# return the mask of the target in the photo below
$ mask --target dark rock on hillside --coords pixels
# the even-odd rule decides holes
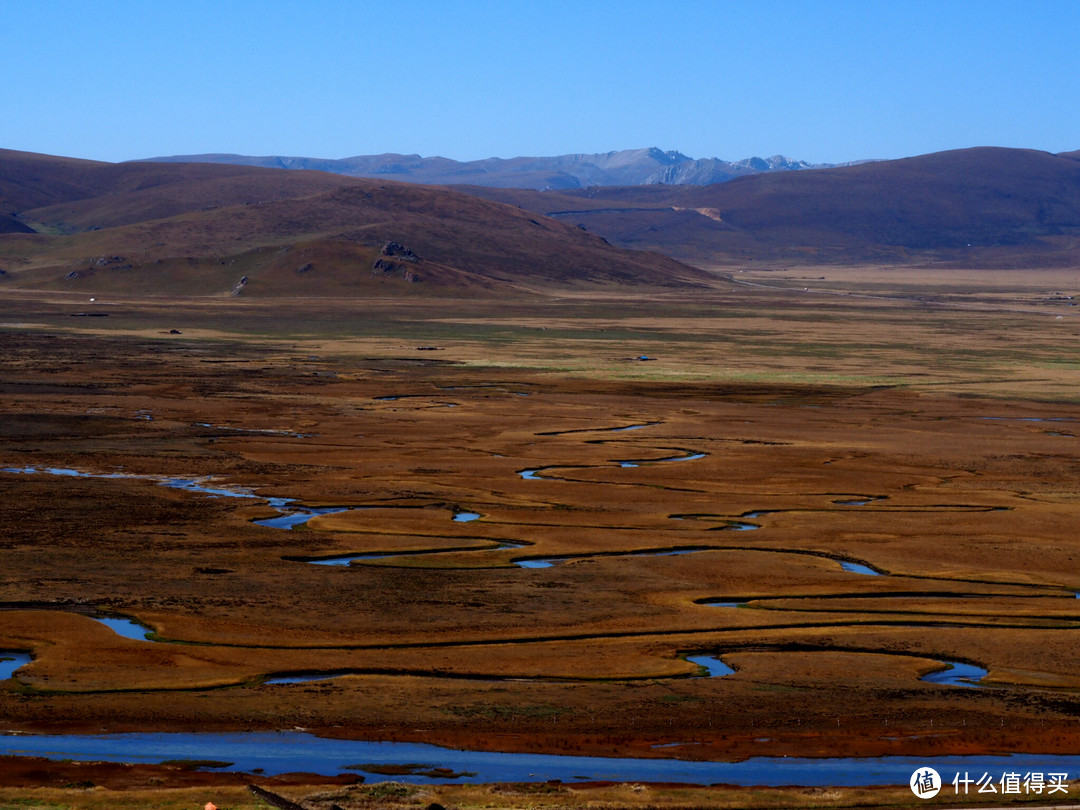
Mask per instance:
[[[414,262],[418,261],[419,257],[410,249],[394,241],[388,241],[382,247],[381,252],[383,256],[397,257],[405,261]]]

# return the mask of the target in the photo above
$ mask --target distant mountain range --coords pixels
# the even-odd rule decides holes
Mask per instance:
[[[572,154],[550,157],[493,158],[463,162],[441,157],[422,157],[418,155],[385,154],[335,159],[271,156],[258,157],[228,154],[183,155],[147,159],[156,162],[194,162],[322,171],[356,177],[376,178],[427,184],[458,185],[545,190],[564,190],[601,186],[621,186],[657,184],[708,185],[748,175],[832,167],[851,164],[812,164],[778,155],[768,158],[752,157],[735,163],[714,158],[694,159],[676,151],[663,151],[656,147],[591,154]]]

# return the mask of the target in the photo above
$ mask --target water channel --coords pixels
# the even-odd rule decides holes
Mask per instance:
[[[947,665],[946,669],[934,671],[920,678],[922,682],[970,688],[980,688],[979,681],[988,675],[988,671],[975,665],[959,662],[941,662]]]
[[[32,661],[31,657],[28,653],[0,650],[0,682],[13,677],[16,670]]]
[[[803,759],[753,758],[739,763],[559,756],[460,751],[422,744],[328,740],[300,732],[251,732],[234,734],[9,735],[0,737],[0,755],[42,756],[57,759],[157,762],[172,759],[211,759],[232,762],[226,770],[273,773],[307,771],[330,775],[347,770],[350,763],[395,764],[426,762],[459,775],[454,779],[414,778],[431,782],[562,781],[596,780],[825,786],[842,785],[903,784],[916,767],[930,765],[940,770],[1037,768],[1070,772],[1080,770],[1080,757],[904,757]],[[4,468],[3,472],[98,478],[145,478],[165,486],[212,496],[264,500],[281,515],[254,522],[263,527],[289,530],[317,516],[372,507],[305,507],[288,498],[262,498],[249,489],[213,486],[207,479],[153,477],[121,473],[91,474],[68,468]],[[971,664],[945,661],[946,667],[921,678],[927,683],[975,689],[988,671]],[[122,636],[136,640],[150,640],[152,629],[118,616],[90,616]],[[32,660],[28,653],[0,651],[0,680],[8,679]],[[686,658],[706,670],[708,677],[724,677],[735,672],[717,656],[695,655]],[[265,680],[266,685],[289,684],[335,678],[344,672],[281,676]],[[559,563],[596,555],[515,560],[521,568],[549,568]],[[683,456],[616,461],[620,467],[703,458],[703,453],[689,453]],[[692,548],[630,552],[617,556],[668,556],[715,549],[696,546]],[[378,553],[312,561],[324,565],[342,565],[392,554]],[[837,560],[847,572],[880,576],[882,572],[862,563]],[[459,511],[452,516],[457,523],[480,519],[480,513]],[[879,497],[837,500],[838,505],[866,505]],[[730,521],[725,528],[744,531],[759,528],[754,524]],[[518,472],[525,480],[542,480],[540,468]],[[358,769],[369,782],[390,779]],[[718,607],[739,607],[744,601],[711,602]],[[632,425],[617,430],[635,430],[647,425]],[[506,542],[496,548],[520,547]]]
[[[1042,771],[1074,774],[1080,770],[1080,755],[1043,755],[920,757],[824,758],[755,757],[739,762],[701,762],[667,759],[588,757],[455,750],[427,744],[356,741],[320,738],[304,732],[206,733],[137,733],[102,735],[0,735],[0,755],[45,757],[56,760],[158,763],[169,760],[214,760],[231,763],[220,770],[271,775],[294,772],[307,772],[328,775],[357,771],[370,783],[400,779],[363,770],[363,765],[381,766],[420,763],[452,771],[454,778],[413,776],[408,779],[421,784],[562,781],[568,783],[597,780],[701,784],[835,786],[906,785],[915,769],[928,766],[938,769],[946,782],[954,772]]]

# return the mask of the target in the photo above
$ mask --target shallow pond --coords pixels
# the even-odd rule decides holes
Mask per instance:
[[[977,666],[960,662],[941,662],[947,664],[948,668],[932,672],[919,679],[923,682],[971,688],[980,688],[979,681],[987,675],[988,671]]]
[[[536,559],[534,560],[520,560],[514,561],[517,566],[521,568],[532,569],[550,568],[554,566],[554,560]]]
[[[0,681],[6,680],[12,677],[19,668],[31,662],[32,659],[30,655],[26,653],[0,650]]]
[[[841,560],[839,563],[843,570],[854,573],[872,576],[881,576],[882,572],[864,564],[848,561]]]
[[[705,668],[708,673],[708,677],[722,677],[728,675],[734,674],[735,670],[717,657],[702,655],[696,655],[694,656],[687,656],[686,660],[697,665]]]
[[[108,627],[120,636],[135,640],[147,640],[154,630],[131,619],[122,617],[98,616],[89,616],[94,620]]]
[[[425,744],[376,742],[325,739],[301,732],[253,732],[230,734],[176,734],[159,733],[68,736],[21,735],[0,737],[0,755],[40,756],[58,760],[158,763],[167,760],[217,760],[233,763],[223,770],[245,772],[261,769],[267,776],[297,771],[331,775],[347,772],[350,764],[397,765],[420,763],[475,775],[452,778],[409,777],[420,783],[544,782],[557,779],[567,782],[597,780],[707,784],[825,786],[906,785],[916,767],[934,767],[944,775],[965,770],[977,772],[1032,771],[1071,773],[1080,770],[1080,756],[1030,755],[955,757],[804,758],[755,757],[739,762],[698,762],[669,759],[630,759],[461,751]],[[361,771],[369,784],[401,778]]]

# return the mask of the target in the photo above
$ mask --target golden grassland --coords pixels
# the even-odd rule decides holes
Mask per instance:
[[[323,734],[509,750],[656,757],[655,744],[680,742],[690,758],[1077,751],[1080,554],[1075,531],[1080,503],[1080,322],[1062,273],[940,274],[820,268],[722,271],[713,292],[480,299],[334,300],[87,298],[10,290],[1,302],[0,468],[76,468],[90,478],[3,471],[4,527],[0,542],[0,649],[31,651],[35,660],[0,687],[3,728],[31,731],[220,730],[305,727]],[[423,800],[457,806],[844,806],[909,802],[904,790],[776,791],[557,787],[549,793],[459,787],[423,788]],[[16,781],[0,798],[12,806],[123,807],[135,795],[103,787],[76,795],[71,775]],[[346,509],[287,531],[251,523],[275,515],[266,496]],[[946,661],[975,662],[990,671],[980,690],[931,685],[918,679]],[[152,791],[160,806],[192,806],[173,775],[156,773],[117,786]],[[160,485],[163,477],[205,478],[261,497],[213,498]],[[155,629],[155,642],[125,640],[90,618],[96,612],[130,616]],[[697,652],[722,656],[736,674],[708,679],[684,657]],[[343,673],[328,681],[270,687],[263,679],[278,672]],[[338,805],[373,806],[368,787],[339,787]],[[377,554],[347,566],[312,565],[310,559]],[[840,562],[869,564],[883,576],[852,574]],[[555,558],[550,568],[521,569],[518,560]],[[481,514],[471,523],[451,520],[460,510]]]

